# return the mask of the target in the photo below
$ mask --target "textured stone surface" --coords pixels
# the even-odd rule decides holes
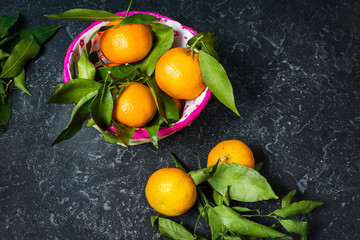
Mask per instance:
[[[226,1],[154,0],[133,2],[133,10],[158,12],[193,28],[199,32],[208,30],[218,37],[220,58],[233,84],[236,102],[242,117],[238,117],[216,100],[211,102],[191,126],[161,141],[159,151],[149,144],[126,149],[106,142],[94,128],[84,128],[74,137],[51,148],[50,144],[68,123],[72,109],[71,105],[46,105],[53,91],[52,87],[62,82],[62,63],[68,44],[90,23],[75,21],[60,21],[44,18],[42,14],[59,13],[72,8],[91,8],[117,12],[127,9],[127,1],[88,0],[74,1],[47,1],[1,0],[0,14],[13,14],[19,10],[22,17],[18,27],[38,27],[53,24],[67,24],[42,49],[39,55],[27,68],[27,81],[32,97],[12,87],[13,116],[6,130],[0,133],[0,239],[161,239],[150,223],[150,216],[156,214],[147,203],[144,192],[145,184],[151,173],[160,168],[174,165],[168,153],[173,152],[191,169],[204,168],[208,152],[217,142],[228,139],[241,139],[253,149],[256,160],[265,162],[262,172],[280,197],[295,188],[300,193],[296,200],[308,199],[325,203],[322,207],[297,219],[310,221],[310,239],[359,239],[360,210],[359,206],[360,196],[359,176],[360,164],[360,28],[360,1]],[[174,219],[192,230],[198,213],[194,209],[185,215]],[[278,207],[279,201],[270,201],[253,205],[269,212]],[[209,238],[210,230],[201,220],[197,232]]]

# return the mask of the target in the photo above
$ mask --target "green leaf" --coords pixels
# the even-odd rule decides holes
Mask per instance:
[[[9,123],[12,113],[12,101],[10,97],[5,95],[1,96],[5,99],[2,100],[0,97],[0,130],[3,130],[5,126]],[[0,82],[0,87],[3,91],[3,86]],[[4,92],[2,91],[0,90],[0,92]],[[4,100],[4,102],[2,101]]]
[[[212,177],[207,180],[213,188],[224,195],[224,189],[228,186],[230,186],[230,199],[245,202],[253,202],[271,199],[276,199],[278,198],[265,178],[253,169],[239,164],[231,163],[226,163],[218,166],[215,172]]]
[[[193,240],[198,239],[194,235],[183,226],[169,219],[161,217],[156,217],[158,218],[152,218],[152,223],[154,227],[155,225],[160,235],[169,239],[174,240]]]
[[[224,191],[224,195],[223,196],[225,205],[227,206],[231,205],[230,204],[229,194],[230,186],[227,186]]]
[[[4,33],[1,35],[0,33],[0,48],[2,48],[2,49],[7,51],[4,47],[4,45],[8,43],[11,39],[13,39],[14,36],[12,35],[7,34],[9,33]]]
[[[105,141],[115,144],[118,143],[123,143],[121,139],[117,136],[113,134],[102,130],[103,129],[98,128],[98,129],[103,135]]]
[[[87,126],[87,127],[91,127],[97,124],[95,122],[92,118],[88,121]],[[112,135],[113,135],[113,134],[112,133]]]
[[[201,43],[201,50],[206,53],[210,55],[216,59],[218,61],[219,61],[219,57],[218,54],[214,48],[209,44],[202,42]]]
[[[167,118],[165,109],[164,104],[161,98],[161,93],[157,86],[156,84],[155,86],[155,80],[152,78],[148,78],[147,77],[146,82],[150,90],[156,104],[158,111],[158,112],[163,119],[168,125],[170,123],[168,118]]]
[[[195,47],[199,49],[201,49],[202,44],[205,43],[209,45],[213,48],[216,48],[218,44],[218,41],[214,35],[209,32],[203,32],[199,33],[190,39],[189,40],[187,43],[187,45],[192,46],[196,43]]]
[[[203,219],[206,224],[207,222],[207,205],[206,208],[199,197],[197,197],[196,204],[197,207],[199,211],[199,213]]]
[[[133,14],[133,15],[126,17],[119,23],[119,25],[134,24],[149,24],[157,20],[158,20],[158,18],[152,15],[146,14]]]
[[[207,86],[216,97],[226,106],[238,115],[240,115],[236,109],[233,91],[230,81],[227,76],[226,71],[218,61],[210,55],[206,53],[201,51],[199,54],[199,60],[201,72],[204,81]]]
[[[31,29],[24,29],[19,31],[19,37],[22,38],[26,38],[31,36],[31,35],[35,36],[36,39],[40,45],[44,44],[49,38],[55,34],[57,30],[65,26],[66,25],[51,25],[49,26],[42,27]]]
[[[315,208],[320,206],[324,203],[318,202],[316,202],[307,200],[303,200],[303,201],[296,202],[291,204],[284,208],[278,209],[273,212],[276,215],[280,217],[287,218],[291,217],[298,214],[304,214],[309,212]]]
[[[307,239],[308,235],[308,222],[300,222],[292,220],[288,220],[282,219],[284,220],[279,220],[279,221],[284,228],[289,232],[294,233],[301,235],[302,239],[305,240]]]
[[[81,98],[92,92],[97,92],[98,90],[102,85],[102,84],[93,80],[76,78],[77,79],[72,79],[67,82],[60,84],[58,88],[57,88],[52,96],[47,103],[68,104],[74,103],[78,103]]]
[[[19,17],[19,13],[17,13],[10,16],[4,15],[0,15],[0,35],[7,32],[10,28],[11,27],[15,24]]]
[[[11,56],[9,54],[5,52],[1,49],[0,50],[0,60],[7,58],[9,56]]]
[[[264,162],[258,162],[260,163],[256,163],[254,169],[259,172],[263,166]]]
[[[135,130],[137,128],[133,127],[129,127],[123,124],[113,121],[113,126],[117,134],[117,136],[121,141],[123,143],[127,146],[129,146],[130,138],[131,140],[134,136]]]
[[[213,177],[214,173],[216,173],[216,169],[217,171],[219,160],[217,163],[209,167],[202,169],[201,169],[194,171],[190,171],[189,174],[190,176],[193,180],[196,185],[198,185]]]
[[[160,128],[161,124],[161,122],[153,124],[151,122],[148,127],[147,125],[145,128],[145,129],[149,135],[153,144],[157,150],[159,148],[158,143],[158,132]],[[155,119],[161,119],[163,122],[163,118],[157,113],[153,120],[158,121]]]
[[[219,191],[214,190],[213,193],[213,199],[216,205],[221,206],[219,205],[223,205],[223,201],[224,201],[223,195],[218,192]]]
[[[118,99],[118,98],[125,89],[127,88],[128,84],[129,83],[124,84],[120,89],[116,89],[115,92],[116,93],[112,96],[113,102],[114,105]]]
[[[246,239],[239,236],[233,236],[227,235],[223,233],[220,233],[220,237],[221,236],[223,240],[241,240]]]
[[[290,191],[287,195],[283,197],[281,203],[281,207],[283,208],[287,207],[291,204],[292,200],[296,193],[296,190],[291,190],[293,191]]]
[[[31,94],[27,88],[26,86],[25,75],[25,69],[23,69],[19,75],[14,77],[14,85],[18,88],[25,92],[26,93],[31,96]]]
[[[98,92],[91,104],[90,112],[92,118],[95,122],[99,128],[105,131],[109,128],[111,122],[113,106],[113,101],[111,93],[109,87],[109,86],[106,81],[98,90]]]
[[[107,76],[110,71],[112,77],[114,77],[118,79],[128,80],[130,81],[134,80],[139,73],[138,69],[135,67],[129,64],[127,65],[120,65],[109,67],[98,68],[96,71],[96,79],[98,80],[102,80],[106,79]]]
[[[77,133],[81,128],[84,122],[85,121],[90,118],[90,107],[92,99],[94,98],[97,92],[94,91],[81,98],[77,105],[74,108],[72,114],[71,119],[68,125],[67,126],[52,144],[51,146],[53,146],[58,143],[65,140],[69,139]]]
[[[212,240],[217,240],[222,233],[224,233],[228,232],[228,230],[222,222],[220,218],[216,213],[213,208],[209,208],[208,213],[208,219],[211,232]]]
[[[61,20],[68,19],[76,20],[91,21],[111,21],[120,20],[124,18],[122,17],[102,10],[82,9],[71,9],[60,14],[56,14],[44,15],[44,16],[57,19],[63,19]]]
[[[16,33],[14,35],[11,40],[3,47],[9,52],[13,51],[12,50],[21,39],[27,38],[33,36],[35,37],[39,45],[41,45],[45,43],[50,37],[54,35],[56,31],[62,27],[64,26],[62,25],[52,25],[50,26],[42,27],[31,29],[23,29]]]
[[[94,66],[89,59],[89,57],[87,51],[83,51],[77,65],[78,66],[79,78],[81,78],[93,80],[95,79],[95,74],[96,70]]]
[[[235,211],[243,213],[244,212],[249,212],[254,211],[254,210],[244,207],[239,206],[235,206],[231,208],[235,210]]]
[[[155,79],[153,78],[149,78],[147,79],[155,89],[155,93],[159,96],[165,111],[163,118],[170,120],[175,122],[179,120],[179,111],[175,102],[170,96],[165,93],[161,91]]]
[[[14,77],[20,74],[27,62],[33,58],[37,55],[40,49],[40,45],[38,44],[33,36],[31,36],[31,37],[23,39],[16,45],[8,58],[4,64],[0,78],[7,78]]]
[[[138,68],[143,72],[150,76],[152,75],[155,69],[156,64],[161,56],[171,48],[173,44],[174,40],[174,32],[173,28],[163,24],[159,24],[155,23],[150,25],[154,34],[154,37],[152,49],[148,55],[142,60],[137,63],[133,65]]]
[[[223,225],[234,233],[246,236],[255,236],[263,238],[274,238],[285,237],[286,235],[271,228],[261,224],[255,222],[243,217],[232,209],[226,206],[222,205],[223,206],[217,206],[213,208],[213,212]]]

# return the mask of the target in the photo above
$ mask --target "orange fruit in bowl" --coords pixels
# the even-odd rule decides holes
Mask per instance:
[[[116,28],[113,27],[103,32],[100,37],[99,46],[101,51],[107,59],[113,63],[121,64],[137,62],[144,58],[151,50],[153,41],[151,31],[146,25],[142,24],[129,24],[125,25],[121,25]],[[116,26],[121,21],[114,21],[107,24]]]
[[[227,140],[219,143],[211,150],[208,156],[207,166],[209,167],[214,164],[220,159],[219,164],[228,163],[235,163],[243,165],[254,169],[255,163],[253,153],[249,147],[243,142],[239,140]]]
[[[200,69],[198,53],[194,53],[192,56],[191,53],[186,51],[186,48],[182,47],[178,47],[171,49],[161,56],[159,60],[156,65],[155,72],[155,78],[159,87],[162,90],[170,96],[177,99],[193,99],[199,96],[203,92],[206,87],[202,77]]]
[[[193,206],[195,202],[197,197],[197,193],[196,186],[192,178],[188,175],[182,170],[178,168],[163,168],[158,170],[151,175],[148,180],[145,190],[146,197],[150,206],[158,212],[167,216],[178,216],[183,214],[187,212]]]
[[[126,87],[122,93],[119,96],[113,107],[112,117],[115,121],[126,125],[130,127],[142,127],[151,121],[157,111],[156,103],[151,93],[150,89],[146,86],[140,83],[136,82],[130,82]]]

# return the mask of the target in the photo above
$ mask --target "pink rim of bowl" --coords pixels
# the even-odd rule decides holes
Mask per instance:
[[[192,100],[186,100],[184,108],[184,114],[178,122],[172,124],[172,127],[165,126],[160,128],[158,133],[158,137],[162,138],[167,136],[173,133],[178,131],[191,123],[200,113],[204,109],[208,102],[211,96],[211,92],[207,87],[199,97]],[[72,79],[70,71],[71,56],[77,43],[81,40],[82,36],[95,27],[100,24],[105,22],[96,21],[78,35],[70,45],[68,49],[64,60],[63,77],[64,83]],[[136,11],[131,11],[128,15],[139,14],[149,14],[159,18],[158,22],[171,26],[171,24],[179,24],[179,23],[174,20],[162,15],[157,13]],[[150,137],[144,128],[137,128],[134,135],[133,140],[145,139],[149,139]],[[185,114],[185,111],[189,106],[194,104],[198,98],[202,98],[201,102],[196,103],[195,108],[189,114]],[[189,27],[185,26],[181,24],[182,31],[186,31],[193,36],[197,34],[194,30]],[[114,134],[116,133],[113,127],[111,126],[108,131],[109,132]],[[124,11],[115,14],[122,16],[125,16],[126,12]],[[175,30],[175,37],[179,37],[179,33]],[[183,37],[187,42],[188,37]]]

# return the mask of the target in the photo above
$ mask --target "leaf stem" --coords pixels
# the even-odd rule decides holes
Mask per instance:
[[[191,51],[191,55],[195,55],[194,54],[195,47],[198,41],[202,38],[204,37],[202,36],[201,36],[197,39],[196,40],[190,47]]]
[[[208,209],[206,208],[210,206],[206,204],[202,210],[199,214],[199,215],[195,224],[194,231],[193,235],[196,236],[197,225],[198,225],[200,218],[201,217],[203,212]]]
[[[8,90],[8,88],[10,84],[12,81],[11,79],[8,83],[5,82],[6,87],[5,88],[5,94]]]
[[[130,10],[133,0],[130,0],[129,7],[128,5],[127,11],[125,17],[125,18],[128,17],[128,14]]]

